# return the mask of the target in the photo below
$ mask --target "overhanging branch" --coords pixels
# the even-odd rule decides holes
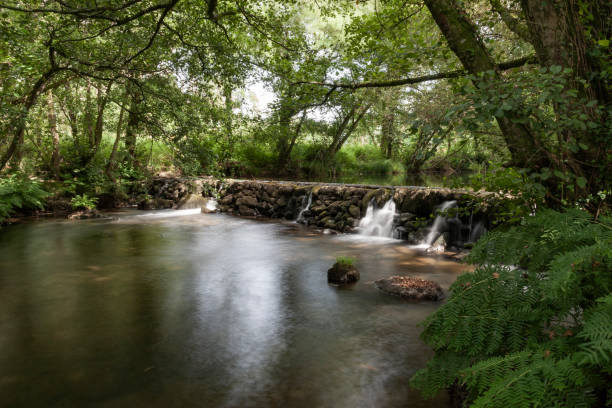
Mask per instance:
[[[411,77],[393,80],[383,81],[371,81],[356,83],[337,83],[319,82],[307,81],[297,82],[294,84],[305,84],[329,87],[333,89],[349,89],[353,90],[363,88],[372,88],[391,87],[416,84],[429,81],[462,77],[469,74],[465,69],[456,70],[434,74],[415,77]],[[500,71],[504,71],[513,68],[536,62],[535,56],[531,55],[526,57],[500,63],[497,66]]]

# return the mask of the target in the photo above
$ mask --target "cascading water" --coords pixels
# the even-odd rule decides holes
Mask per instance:
[[[374,209],[374,201],[370,202],[367,208],[365,217],[360,220],[358,226],[360,236],[361,235],[382,237],[393,238],[393,227],[396,209],[395,203],[392,199],[388,200],[381,209]]]
[[[306,196],[305,195],[302,204],[302,208],[296,220],[297,223],[301,223],[305,222],[304,213],[309,210],[312,202],[312,190],[307,197],[307,202],[304,200],[306,200]]]
[[[468,241],[472,243],[475,243],[483,234],[487,232],[487,230],[485,226],[484,226],[482,222],[478,222],[474,227],[470,229],[470,232]]]
[[[213,212],[217,210],[218,208],[218,204],[217,200],[213,198],[209,198],[206,203],[204,207],[209,212]]]
[[[447,217],[446,211],[450,210],[449,209],[457,206],[457,202],[455,200],[443,202],[438,209],[438,214],[424,242],[427,246],[431,246],[439,236],[448,218],[455,218],[458,216],[451,217]]]

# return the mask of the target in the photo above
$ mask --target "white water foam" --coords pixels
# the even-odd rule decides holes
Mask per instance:
[[[211,211],[216,211],[218,208],[218,204],[217,200],[213,198],[209,198],[205,206],[206,210]]]
[[[446,201],[440,205],[438,211],[439,213],[435,219],[433,224],[423,244],[429,247],[433,244],[435,240],[439,235],[444,222],[447,217],[446,216],[445,212],[449,209],[456,206],[457,202],[454,200],[450,201]]]
[[[194,209],[172,210],[164,210],[160,211],[150,212],[143,214],[135,215],[135,217],[158,218],[178,217],[185,216],[200,214],[201,212],[201,208],[192,208]]]
[[[375,209],[372,201],[367,208],[365,217],[360,220],[358,225],[359,233],[360,235],[378,237],[393,238],[393,224],[395,215],[396,207],[393,199],[389,199],[381,209]]]
[[[312,201],[312,191],[311,191],[308,196],[307,202],[305,208],[304,205],[304,201],[302,204],[303,207],[298,216],[296,220],[297,223],[300,223],[304,221],[304,217],[303,215],[305,211],[308,211],[311,205]]]

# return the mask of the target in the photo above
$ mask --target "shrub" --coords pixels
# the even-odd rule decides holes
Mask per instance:
[[[488,234],[477,243],[468,260],[477,265],[475,272],[462,274],[451,287],[449,300],[425,321],[422,337],[436,352],[434,358],[412,378],[411,383],[430,397],[442,389],[453,386],[462,388],[468,405],[475,407],[572,406],[596,407],[612,406],[612,392],[609,387],[612,371],[612,217],[601,217],[597,222],[586,212],[574,209],[562,213],[546,210],[505,231],[497,230]]]
[[[41,187],[40,181],[30,179],[25,176],[18,174],[14,174],[0,180],[0,223],[12,214],[18,209],[43,209],[43,200],[50,194]]]
[[[91,210],[96,208],[98,200],[98,198],[94,197],[88,197],[87,194],[75,195],[71,200],[71,204],[74,209],[86,209]]]

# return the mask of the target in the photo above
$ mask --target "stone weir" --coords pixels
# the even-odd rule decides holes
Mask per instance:
[[[408,186],[384,186],[345,184],[326,184],[306,182],[240,180],[231,179],[219,180],[211,178],[189,179],[164,178],[153,180],[148,190],[148,197],[138,205],[143,209],[168,208],[184,208],[187,203],[199,203],[199,199],[206,197],[216,197],[220,211],[241,216],[275,218],[295,221],[309,225],[345,233],[359,232],[359,221],[365,217],[369,207],[372,212],[382,208],[392,198],[396,209],[391,237],[408,240],[414,243],[423,243],[432,233],[438,233],[429,244],[443,236],[445,246],[459,246],[475,240],[473,234],[476,226],[483,232],[489,226],[492,200],[490,193],[476,193],[465,190]],[[434,222],[436,211],[446,207],[452,202],[455,209],[452,213],[441,216]],[[434,224],[439,231],[432,231]]]

